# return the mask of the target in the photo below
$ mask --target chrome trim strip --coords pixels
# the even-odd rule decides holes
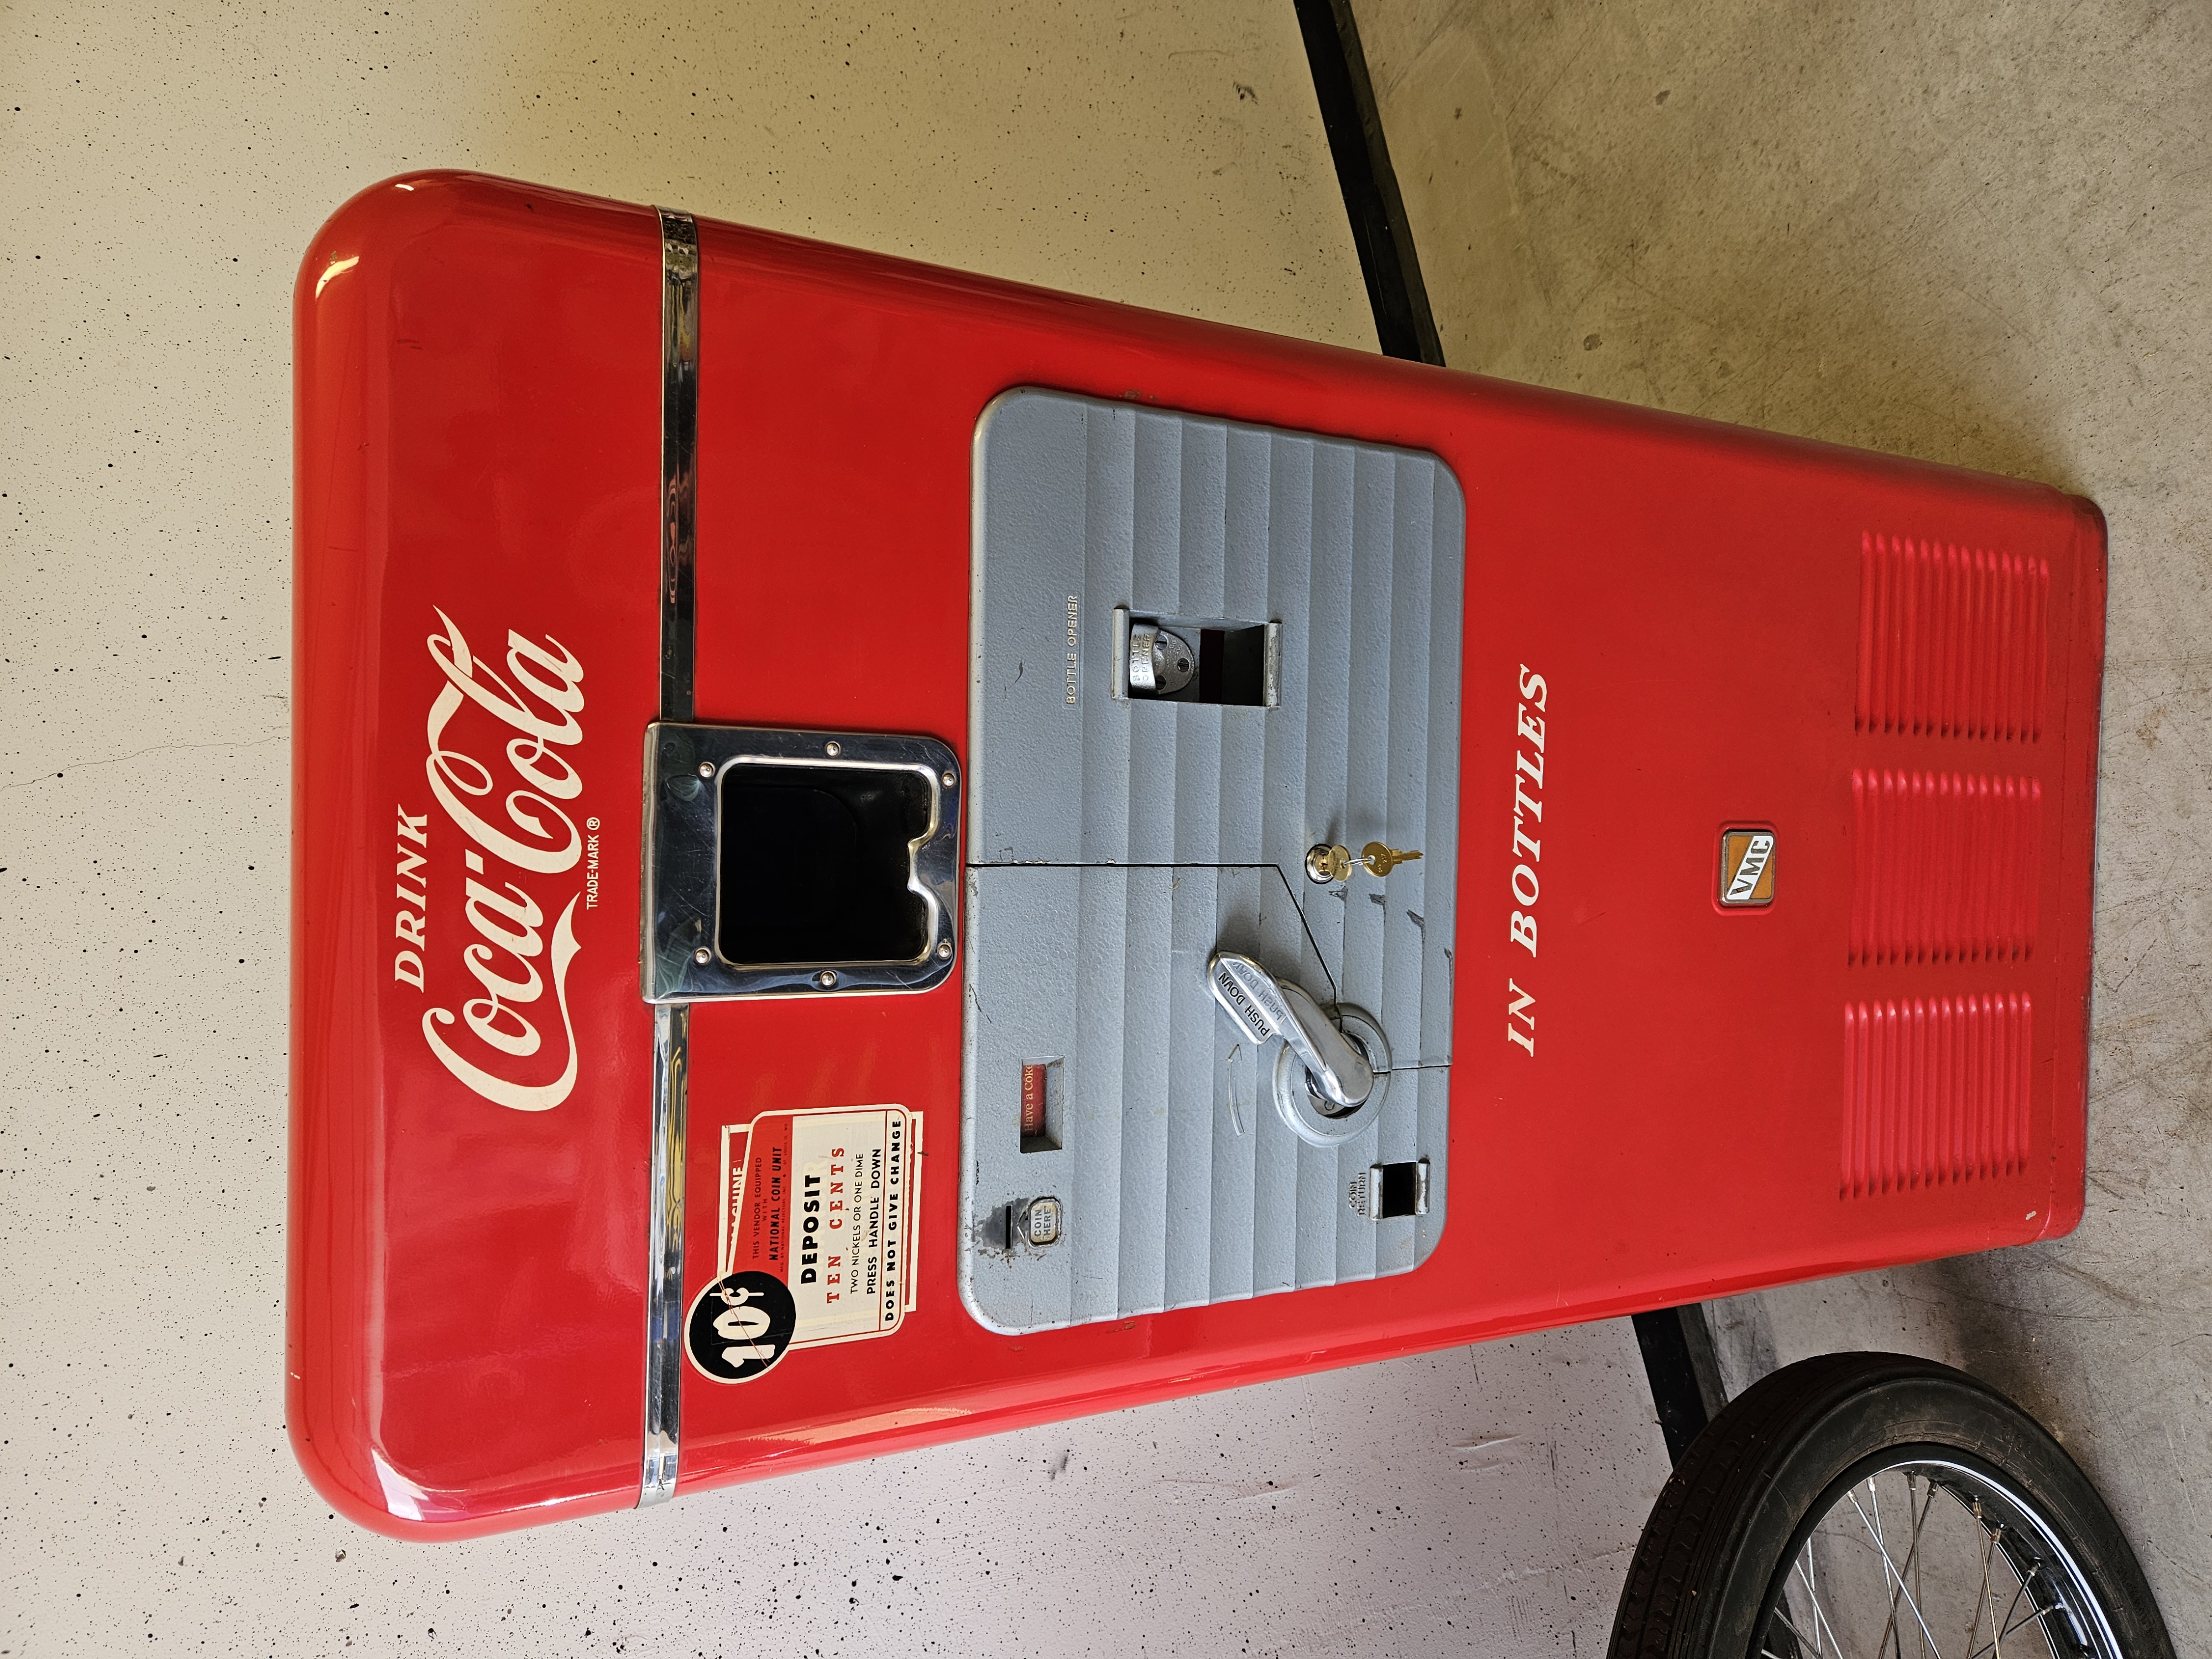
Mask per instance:
[[[699,258],[696,222],[686,214],[660,210],[663,264],[661,333],[663,377],[662,415],[660,714],[663,719],[690,720],[694,708],[696,524],[699,292]],[[646,1332],[645,1395],[640,1506],[666,1501],[676,1489],[680,1437],[684,1265],[684,1188],[688,1072],[689,1008],[663,1006],[655,1009]]]
[[[662,1502],[674,1495],[678,1473],[681,1401],[684,1196],[684,1164],[687,1113],[689,1006],[664,1006],[654,1008],[654,1100],[650,1206],[646,1366],[646,1409],[640,1507]]]
[[[663,370],[662,441],[662,536],[660,718],[689,721],[694,708],[696,503],[698,388],[699,258],[696,225],[689,215],[660,211],[663,240],[662,335]]]

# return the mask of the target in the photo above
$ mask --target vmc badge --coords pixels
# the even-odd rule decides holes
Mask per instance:
[[[1772,902],[1774,888],[1773,857],[1776,836],[1770,830],[1732,829],[1722,832],[1718,896],[1719,903],[1725,908],[1764,907]]]

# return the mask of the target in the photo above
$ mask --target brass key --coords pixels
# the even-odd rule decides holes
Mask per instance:
[[[1356,866],[1381,879],[1398,865],[1422,858],[1422,852],[1395,850],[1379,842],[1370,842],[1356,861],[1349,849],[1340,845],[1319,844],[1310,849],[1304,863],[1310,880],[1320,884],[1346,880]]]
[[[1370,842],[1363,848],[1361,863],[1370,874],[1378,878],[1383,878],[1398,865],[1421,859],[1423,855],[1419,850],[1404,851],[1392,848],[1379,842]]]

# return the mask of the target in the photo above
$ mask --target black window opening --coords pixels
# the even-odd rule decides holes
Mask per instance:
[[[930,921],[927,900],[910,887],[913,843],[929,833],[933,793],[927,781],[909,769],[830,765],[746,763],[723,773],[718,866],[717,941],[720,956],[739,967],[918,962],[929,946]]]

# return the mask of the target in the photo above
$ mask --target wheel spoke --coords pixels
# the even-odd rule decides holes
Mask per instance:
[[[1914,1516],[1908,1563],[1911,1569],[1914,1600],[1918,1602],[1925,1600],[1921,1550],[1923,1528],[1928,1513],[1933,1505],[1936,1489],[1931,1479],[1926,1502],[1921,1504]],[[1909,1470],[1906,1478],[1908,1509],[1913,1506],[1916,1476]]]
[[[1874,1509],[1873,1519],[1868,1522],[1864,1510],[1860,1510],[1861,1520],[1866,1523],[1884,1565],[1886,1586],[1895,1568],[1887,1553],[1875,1479],[1870,1475],[1866,1483],[1869,1501]],[[1901,1637],[1895,1631],[1899,1592],[1891,1593],[1887,1620],[1875,1645],[1876,1659],[1895,1641],[1898,1659],[1903,1659]]]
[[[2063,1606],[2057,1604],[2048,1607],[2042,1607],[2005,1628],[1996,1641],[1974,1649],[1965,1659],[1982,1659],[1982,1656],[1992,1656],[1994,1659],[2001,1659],[2002,1650],[1999,1644],[2003,1637],[2008,1637],[2019,1631],[2040,1623],[2063,1611]]]
[[[2009,1633],[2010,1629],[2016,1628],[2010,1622],[2022,1595],[2027,1593],[2029,1584],[2029,1577],[2020,1577],[2011,1601],[2008,1604],[2002,1621],[2006,1627],[2005,1633]],[[1993,1624],[1993,1632],[1997,1627]]]
[[[1821,1604],[1817,1583],[1813,1574],[1811,1542],[1809,1539],[1799,1564],[1799,1570],[1806,1583],[1815,1626],[1816,1636],[1824,1630],[1835,1642],[1834,1652],[1840,1656],[1844,1650],[1840,1635],[1836,1632]],[[1829,1650],[1816,1639],[1814,1649],[1816,1655],[1824,1655]]]
[[[1997,1546],[1998,1530],[1987,1529],[1985,1525],[1983,1555],[1983,1599],[1990,1618],[1993,1647],[1997,1659],[2002,1659],[2002,1637],[1999,1622],[1994,1605],[1994,1596],[1990,1582],[1990,1563]],[[1976,1519],[1981,1520],[1979,1501],[1975,1505]]]
[[[1818,1640],[1810,1640],[1796,1626],[1782,1607],[1778,1606],[1771,1617],[1786,1629],[1799,1645],[1801,1659],[1807,1651],[1817,1656],[1826,1651]],[[1820,1624],[1816,1617],[1816,1630]]]
[[[1922,1580],[1921,1548],[1923,1528],[1927,1516],[1934,1503],[1937,1490],[1933,1480],[1929,1481],[1926,1503],[1916,1504],[1917,1475],[1909,1469],[1905,1475],[1907,1509],[1911,1516],[1911,1530],[1905,1565],[1911,1570],[1913,1587],[1911,1594],[1916,1603],[1925,1598]]]
[[[1898,1566],[1890,1555],[1878,1522],[1880,1501],[1873,1490],[1873,1480],[1869,1479],[1869,1495],[1875,1505],[1875,1518],[1869,1519],[1865,1508],[1859,1504],[1856,1491],[1848,1495],[1881,1554],[1887,1577],[1894,1583],[1889,1624],[1885,1626],[1883,1642],[1895,1640],[1897,1654],[1902,1658],[1901,1632],[1895,1630],[1897,1601],[1900,1597],[1911,1612],[1935,1659],[1941,1659],[1941,1649]]]
[[[1878,1486],[1875,1477],[1869,1477],[1867,1485],[1869,1500],[1874,1510],[1874,1528],[1877,1546],[1885,1566],[1896,1579],[1896,1586],[1891,1594],[1887,1622],[1876,1645],[1876,1654],[1880,1654],[1884,1646],[1893,1644],[1897,1659],[1904,1659],[1902,1649],[1902,1632],[1896,1629],[1899,1602],[1905,1591],[1903,1573],[1893,1563],[1887,1549],[1887,1532],[1880,1504]]]
[[[1821,1613],[1816,1589],[1811,1570],[1811,1542],[1809,1538],[1796,1564],[1797,1575],[1805,1584],[1815,1632],[1814,1650],[1816,1653],[1823,1651],[1818,1636],[1821,1627]]]

